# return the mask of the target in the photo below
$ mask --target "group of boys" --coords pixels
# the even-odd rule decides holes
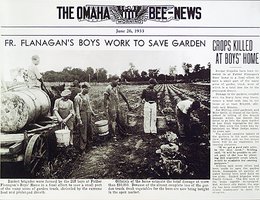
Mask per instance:
[[[118,76],[114,76],[111,78],[111,82],[106,88],[104,94],[104,105],[107,115],[109,123],[109,129],[111,134],[116,141],[118,132],[125,132],[124,127],[120,126],[122,118],[119,105],[120,105],[120,100],[119,95],[125,101],[129,110],[132,110],[127,99],[118,86],[120,78]],[[155,86],[157,83],[156,79],[152,78],[149,81],[149,86],[143,90],[141,97],[141,101],[144,105],[144,133],[156,134],[157,132],[156,122],[157,118],[158,98],[158,93],[155,89]],[[196,101],[184,100],[177,103],[176,107],[176,111],[177,121],[179,132],[179,136],[182,138],[189,136],[192,131],[190,125],[192,118],[191,112],[200,108],[200,102]],[[34,85],[39,86],[43,84],[41,75],[38,70],[37,66],[40,60],[39,56],[36,55],[32,57],[32,61],[33,65],[28,69],[28,74],[29,82]],[[78,82],[74,82],[74,85],[71,89],[70,98],[74,98],[81,90],[79,86]]]

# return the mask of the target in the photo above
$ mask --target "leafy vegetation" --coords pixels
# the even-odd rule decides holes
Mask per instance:
[[[194,65],[187,63],[183,63],[182,67],[185,74],[177,74],[176,70],[176,66],[169,68],[169,73],[167,74],[160,73],[160,70],[156,68],[145,71],[141,71],[140,73],[133,63],[130,63],[130,68],[124,71],[120,74],[122,82],[145,82],[149,80],[149,78],[155,78],[161,83],[187,82],[202,81],[210,81],[210,62],[207,67],[203,66],[199,64]],[[101,68],[95,69],[91,67],[87,67],[85,70],[80,68],[66,67],[62,71],[58,72],[52,70],[47,72],[43,73],[43,78],[45,82],[71,82],[77,79],[81,82],[105,82],[110,81],[110,77],[113,76],[109,74],[105,68]]]

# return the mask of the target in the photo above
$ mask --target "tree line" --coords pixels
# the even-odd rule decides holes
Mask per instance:
[[[175,66],[169,66],[169,73],[167,74],[160,73],[160,70],[156,68],[150,69],[147,71],[141,71],[140,73],[133,63],[129,63],[129,68],[120,74],[121,81],[126,82],[145,82],[152,78],[156,78],[160,82],[177,82],[184,81],[182,82],[201,81],[210,81],[210,70],[211,64],[210,66],[210,62],[206,67],[199,64],[194,65],[187,63],[183,63],[182,68],[184,73],[178,74]],[[71,82],[75,80],[82,82],[105,82],[109,81],[112,75],[108,74],[107,70],[105,68],[101,68],[95,69],[91,67],[87,67],[85,70],[80,68],[70,67],[65,67],[62,71],[58,72],[52,70],[47,72],[43,73],[43,77],[44,81],[49,82]]]
[[[95,69],[95,70],[91,67],[87,67],[86,70],[80,68],[68,67],[67,67],[62,70],[63,71],[57,72],[52,70],[50,71],[45,71],[47,72],[43,73],[43,77],[44,81],[49,82],[72,82],[75,80],[77,80],[81,82],[106,82],[108,79],[107,70],[106,70],[103,68]]]

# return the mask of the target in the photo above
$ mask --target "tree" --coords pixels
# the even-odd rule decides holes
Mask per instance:
[[[71,81],[78,80],[79,82],[83,82],[87,81],[87,77],[85,71],[81,70],[83,69],[77,68],[73,68],[70,72],[70,79]]]
[[[194,67],[193,72],[198,73],[201,69],[200,64],[196,64]]]
[[[148,72],[150,78],[156,78],[157,77],[159,73],[159,69],[149,69]]]
[[[93,75],[93,79],[97,81],[98,82],[106,82],[107,80],[107,71],[103,68],[99,68],[97,69],[96,70],[96,71]]]
[[[139,70],[134,70],[133,73],[135,79],[139,79],[141,76],[138,71]]]
[[[87,69],[85,71],[86,78],[88,82],[92,81],[93,80],[94,70],[92,67],[87,67]]]
[[[122,71],[121,77],[122,81],[136,81],[140,80],[141,75],[139,73],[137,69],[135,69],[135,67],[133,63],[129,63],[130,66],[129,69],[123,72]]]
[[[146,71],[142,71],[141,73],[141,77],[144,79],[148,77],[148,73]]]
[[[121,75],[122,82],[123,81],[130,81],[131,76],[129,75],[128,71],[124,71]]]
[[[169,71],[170,80],[176,81],[177,75],[177,66],[170,66]]]
[[[80,82],[90,81],[89,80],[89,78],[93,76],[94,72],[94,70],[90,67],[86,69],[88,70],[83,70],[80,68],[66,67],[60,72],[51,71],[47,71],[44,73],[43,74],[43,79],[44,81],[53,82],[71,82],[75,80],[77,80]]]
[[[164,74],[159,74],[157,78],[158,81],[165,81],[166,77],[166,75]]]
[[[209,61],[207,65],[209,70],[211,69],[211,63]]]
[[[192,67],[192,65],[188,63],[183,63],[182,67],[183,67],[185,75],[188,76],[190,72],[190,70]]]
[[[59,73],[52,70],[50,71],[45,71],[47,72],[43,73],[43,77],[42,77],[44,81],[49,82],[56,82],[60,81],[59,78]]]
[[[169,69],[169,75],[174,77],[175,75],[176,77],[177,70],[177,66],[170,66]]]

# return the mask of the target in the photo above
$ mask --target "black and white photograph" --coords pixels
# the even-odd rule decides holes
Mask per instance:
[[[58,50],[52,51],[41,50],[27,52],[12,51],[8,62],[9,68],[5,68],[1,91],[1,178],[84,179],[210,179],[210,74],[211,64],[209,59],[204,55],[199,56],[180,51],[62,51]],[[12,61],[11,57],[17,58]]]
[[[203,200],[259,200],[260,192],[259,170],[260,162],[259,127],[260,83],[260,23],[260,0],[211,0],[191,1],[143,0],[139,1],[99,0],[92,1],[52,0],[0,0],[0,85],[1,89],[0,162],[0,198],[7,200],[53,199],[58,200],[81,200],[85,199],[98,200],[156,200],[160,199]]]

